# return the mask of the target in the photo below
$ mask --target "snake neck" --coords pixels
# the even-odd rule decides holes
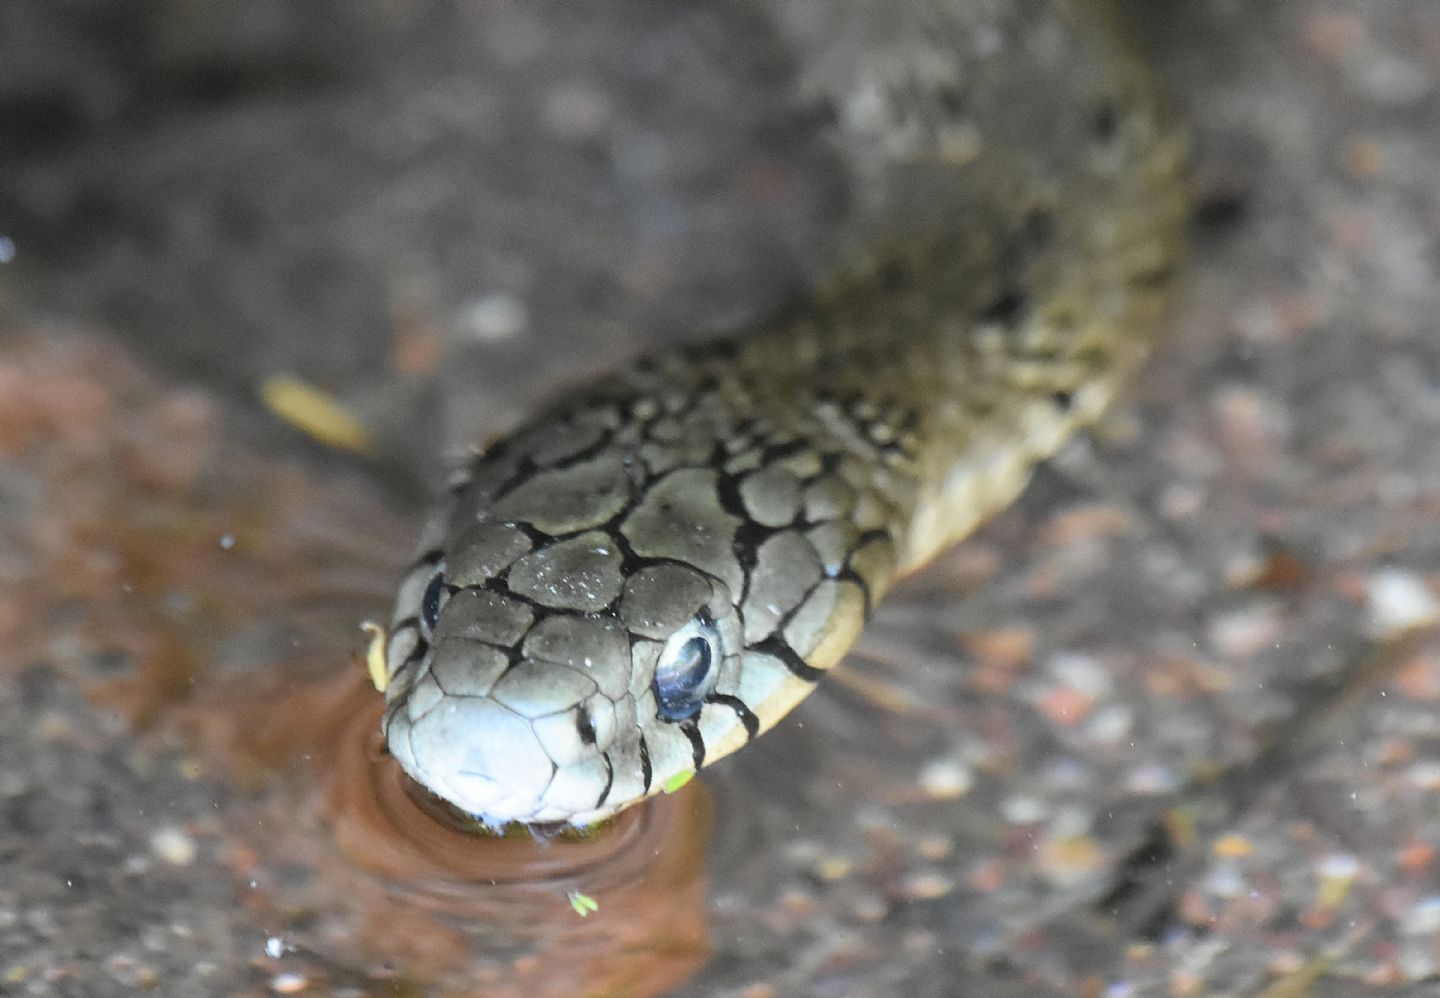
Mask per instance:
[[[669,430],[675,438],[695,437],[690,460],[714,459],[702,451],[720,441],[735,454],[720,462],[722,472],[746,474],[780,457],[816,470],[823,464],[844,480],[856,530],[889,537],[892,555],[866,579],[874,600],[898,577],[922,565],[1017,496],[1037,465],[1076,431],[1095,422],[1144,357],[1172,294],[1185,239],[1184,142],[1144,105],[1111,136],[1102,167],[1090,163],[1071,186],[1079,200],[1060,205],[1034,195],[1046,186],[1023,174],[1023,156],[1010,161],[998,151],[968,179],[980,190],[1002,192],[937,233],[901,243],[881,241],[869,259],[810,300],[749,335],[662,353],[614,382],[615,394],[685,414],[690,428]],[[1114,206],[1134,203],[1147,210],[1117,213]]]

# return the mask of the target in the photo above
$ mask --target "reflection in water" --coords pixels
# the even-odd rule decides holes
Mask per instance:
[[[466,832],[417,802],[400,769],[385,752],[377,730],[381,703],[357,670],[342,680],[238,707],[230,696],[187,712],[193,730],[217,730],[214,708],[227,715],[220,727],[243,733],[225,746],[228,759],[262,759],[286,774],[286,787],[268,796],[247,839],[253,851],[241,873],[258,883],[261,915],[274,921],[286,945],[378,970],[374,973],[456,990],[482,983],[487,994],[654,994],[674,986],[698,969],[708,955],[705,862],[710,809],[702,790],[659,799],[585,838],[538,841],[528,835],[498,838]],[[599,911],[583,919],[570,907],[570,892],[581,892],[597,901]]]
[[[8,348],[0,378],[10,388],[0,409],[0,450],[39,496],[15,557],[23,583],[0,614],[0,639],[18,661],[46,657],[92,698],[163,738],[178,732],[195,760],[187,775],[214,777],[220,852],[235,874],[238,895],[258,941],[254,966],[225,968],[232,980],[264,981],[269,992],[431,993],[647,995],[673,987],[695,971],[709,954],[706,871],[710,803],[699,788],[652,802],[586,839],[542,841],[469,835],[415,802],[377,737],[382,698],[336,652],[358,644],[357,620],[375,611],[401,560],[407,532],[361,482],[342,488],[244,446],[225,433],[212,401],[195,393],[162,391],[112,346],[85,340],[27,339]],[[594,898],[599,909],[583,918],[570,905],[572,891]]]

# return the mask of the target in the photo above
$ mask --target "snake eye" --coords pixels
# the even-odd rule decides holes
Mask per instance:
[[[433,634],[441,606],[447,594],[444,581],[444,563],[441,561],[426,587],[422,596],[419,616],[423,631],[427,636]]]
[[[699,713],[718,676],[720,658],[718,633],[708,615],[702,613],[670,637],[660,655],[652,683],[660,718],[675,723],[691,718]]]

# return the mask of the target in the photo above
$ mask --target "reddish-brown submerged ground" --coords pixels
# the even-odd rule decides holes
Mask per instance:
[[[31,475],[29,526],[5,565],[13,580],[3,641],[8,669],[53,659],[92,703],[122,715],[140,745],[179,744],[190,777],[230,784],[235,792],[215,806],[208,849],[228,870],[248,918],[265,931],[278,968],[292,961],[302,969],[276,972],[271,989],[330,989],[363,982],[465,993],[475,985],[496,996],[566,993],[655,994],[686,979],[708,956],[705,858],[710,814],[703,791],[663,799],[584,839],[538,842],[526,835],[496,839],[463,831],[423,806],[379,741],[381,698],[345,651],[357,645],[354,594],[342,583],[346,573],[398,561],[384,506],[261,456],[227,433],[212,404],[189,392],[170,392],[138,369],[115,345],[87,339],[26,337],[0,351],[0,444],[12,466]],[[192,833],[176,828],[161,835],[156,851],[185,866],[194,861]],[[341,525],[361,531],[378,549],[342,543]],[[600,908],[583,918],[572,906],[571,893],[592,898]],[[12,968],[16,984],[31,976],[23,961]],[[270,641],[248,633],[258,625],[276,636]]]

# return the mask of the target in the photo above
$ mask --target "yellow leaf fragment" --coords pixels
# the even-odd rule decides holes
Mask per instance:
[[[1212,843],[1211,851],[1216,857],[1233,859],[1246,857],[1252,855],[1254,851],[1254,844],[1246,837],[1237,833],[1230,833],[1221,836]]]
[[[365,455],[374,454],[374,440],[368,429],[337,399],[318,388],[298,378],[286,374],[265,378],[260,387],[262,403],[275,415],[324,445]]]
[[[369,636],[365,658],[368,675],[378,692],[384,693],[388,685],[388,678],[386,662],[387,632],[382,626],[372,621],[366,621],[361,624],[361,630]]]

